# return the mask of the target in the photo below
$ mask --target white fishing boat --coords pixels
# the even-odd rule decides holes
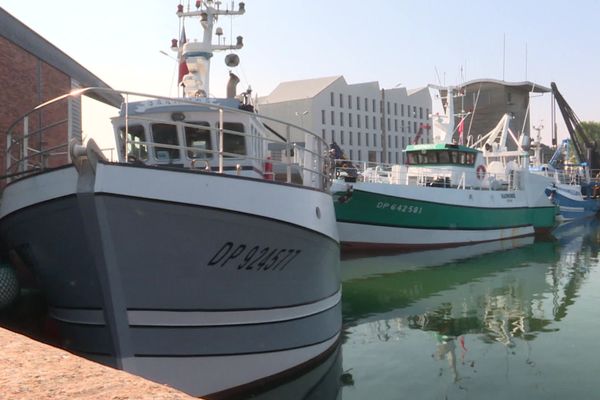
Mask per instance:
[[[243,46],[241,36],[233,45],[213,44],[213,31],[218,17],[240,15],[245,11],[243,2],[234,11],[210,2],[196,2],[196,10],[176,10],[181,22],[198,18],[204,31],[201,41],[174,44],[189,71],[183,78],[186,94],[183,98],[168,98],[94,88],[78,90],[37,107],[10,128],[6,147],[8,183],[4,189],[0,209],[0,235],[7,260],[28,266],[47,296],[50,317],[58,323],[60,343],[70,351],[193,394],[203,396],[241,388],[306,364],[334,348],[341,330],[339,243],[327,172],[326,144],[317,136],[299,127],[289,125],[279,134],[267,125],[282,122],[264,119],[254,112],[248,96],[235,96],[236,77],[232,74],[227,99],[208,98],[210,58],[218,50],[232,51]],[[116,145],[112,158],[91,140],[83,143],[76,137],[83,123],[79,117],[95,111],[82,97],[92,100],[122,95],[123,103],[107,134],[114,135]],[[226,57],[229,67],[237,64],[237,56]],[[289,136],[302,137],[302,146],[291,141]],[[98,129],[98,116],[92,116],[94,129]],[[273,142],[279,151],[269,151]]]
[[[389,248],[412,249],[454,246],[519,237],[548,232],[554,227],[555,208],[544,193],[545,179],[529,173],[528,153],[520,147],[510,152],[506,146],[509,119],[506,115],[495,130],[485,135],[476,145],[466,146],[454,143],[452,139],[455,130],[452,89],[447,90],[448,98],[443,103],[438,88],[432,88],[434,143],[409,145],[405,150],[405,165],[354,165],[360,170],[356,173],[349,173],[344,168],[338,169],[339,178],[332,185],[341,244],[348,248]]]

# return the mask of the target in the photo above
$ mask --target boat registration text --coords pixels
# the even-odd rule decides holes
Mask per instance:
[[[234,267],[240,270],[246,270],[281,271],[285,269],[302,251],[298,249],[280,249],[257,245],[253,246],[247,245],[242,243],[236,244],[232,242],[226,242],[213,256],[207,264],[209,266],[230,267]]]
[[[377,209],[388,209],[394,211],[405,213],[421,214],[423,209],[422,207],[409,205],[399,203],[395,203],[381,202],[381,201],[376,204]]]

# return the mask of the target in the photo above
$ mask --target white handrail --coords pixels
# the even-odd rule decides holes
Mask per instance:
[[[155,103],[149,105],[184,105],[187,109],[203,111],[211,110],[218,111],[219,121],[217,130],[218,136],[218,169],[221,174],[225,171],[226,157],[245,159],[249,162],[276,165],[285,165],[285,182],[311,186],[325,191],[330,183],[331,172],[326,169],[329,164],[326,152],[321,150],[329,147],[322,138],[304,128],[273,118],[259,115],[240,109],[228,107],[208,101],[199,101],[192,99],[174,99],[162,96],[153,96],[137,92],[119,91],[103,88],[88,88],[77,90],[49,101],[35,108],[10,127],[7,134],[6,159],[6,179],[15,175],[15,165],[20,175],[66,164],[71,161],[56,158],[56,149],[65,149],[69,146],[66,142],[55,147],[56,141],[43,141],[43,137],[65,129],[66,124],[70,123],[69,119],[54,122],[49,120],[43,127],[36,127],[34,137],[27,122],[34,113],[39,112],[47,106],[79,96],[91,96],[95,99],[113,97],[117,94],[124,100],[121,112],[123,134],[117,138],[117,157],[127,164],[129,147],[134,145],[147,146],[146,151],[151,151],[151,147],[159,147],[179,149],[185,168],[195,169],[192,163],[193,157],[185,156],[187,151],[198,151],[198,148],[185,145],[177,146],[150,141],[130,141],[131,125],[142,121],[169,123],[186,126],[199,126],[195,124],[187,124],[183,121],[176,121],[155,119],[151,121],[138,109],[147,102],[141,101],[135,102],[135,109],[131,106],[133,97],[150,97]],[[274,136],[270,138],[261,122],[263,120],[285,125],[285,146],[287,158],[281,162],[260,151],[255,154],[254,150],[267,147],[266,143],[277,142]],[[257,135],[253,132],[239,132],[225,129],[224,113],[235,113],[250,116],[250,121],[264,129],[265,134]],[[249,154],[238,154],[225,151],[224,138],[228,133],[246,137],[251,137],[261,142],[248,141]],[[299,147],[296,143],[292,143],[291,129],[304,135],[312,137],[306,148]],[[291,149],[304,156],[300,159],[297,155],[294,160],[290,155]],[[203,154],[210,155],[216,152],[212,149],[202,149]],[[152,163],[164,165],[152,155]],[[291,179],[293,174],[300,173],[300,180]],[[45,147],[47,143],[54,143],[52,148]],[[292,170],[293,163],[297,163],[297,169]],[[48,165],[41,160],[52,160]],[[206,128],[211,131],[215,128],[211,126]],[[29,141],[30,136],[35,140]]]

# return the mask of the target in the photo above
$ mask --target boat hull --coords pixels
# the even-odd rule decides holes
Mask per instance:
[[[578,190],[574,192],[573,190],[563,190],[562,188],[554,186],[547,188],[545,192],[552,200],[559,208],[560,218],[564,221],[576,219],[594,217],[600,210],[600,199],[594,198],[584,198],[581,194],[579,185],[577,186]]]
[[[555,208],[550,202],[534,207],[530,206],[526,194],[519,192],[441,188],[357,182],[350,185],[335,185],[336,191],[334,195],[336,215],[340,237],[343,246],[350,248],[380,248],[417,249],[454,246],[466,244],[521,237],[549,230],[554,226]]]
[[[194,395],[207,395],[252,383],[313,360],[336,343],[341,328],[339,251],[330,197],[322,192],[241,178],[168,170],[99,164],[95,174],[78,173],[71,168],[43,174],[12,184],[6,189],[0,231],[5,247],[16,252],[37,276],[47,295],[51,317],[59,324],[61,345],[79,354],[177,388]],[[37,197],[21,208],[11,196],[23,196],[29,188],[37,188]],[[291,210],[285,196],[293,196],[311,212],[303,216],[303,209]],[[146,186],[149,177],[162,185]],[[183,195],[172,189],[189,188]],[[274,217],[263,215],[270,208]]]

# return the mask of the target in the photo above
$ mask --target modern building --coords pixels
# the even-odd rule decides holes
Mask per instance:
[[[4,10],[0,8],[0,131],[0,175],[5,175],[6,132],[12,123],[36,106],[46,101],[69,92],[73,89],[85,87],[109,87],[105,83],[71,58]],[[68,106],[55,108],[51,112],[56,114],[55,120],[61,118],[70,121],[67,128],[55,131],[52,135],[43,138],[45,142],[30,140],[29,147],[45,145],[47,149],[59,143],[66,143],[69,137],[81,137],[81,128],[77,118],[81,105],[76,102],[70,102]],[[102,100],[109,104],[120,105],[120,96],[103,96]],[[36,125],[43,121],[30,121],[30,131],[35,131]]]
[[[460,85],[461,96],[454,97],[454,104],[456,113],[469,113],[464,120],[464,133],[475,141],[479,135],[483,135],[492,130],[498,123],[504,114],[510,114],[513,118],[510,124],[511,130],[518,135],[523,133],[530,138],[530,94],[549,93],[551,89],[529,81],[519,82],[509,82],[490,79],[479,79],[470,81]],[[459,122],[458,116],[456,122]]]
[[[293,81],[280,83],[269,95],[258,99],[258,108],[261,114],[289,122],[319,134],[329,143],[337,143],[349,159],[359,161],[398,163],[402,163],[402,150],[409,144],[416,142],[423,143],[431,140],[431,96],[428,88],[409,90],[403,87],[382,90],[378,82],[348,84],[343,76],[328,77]]]

